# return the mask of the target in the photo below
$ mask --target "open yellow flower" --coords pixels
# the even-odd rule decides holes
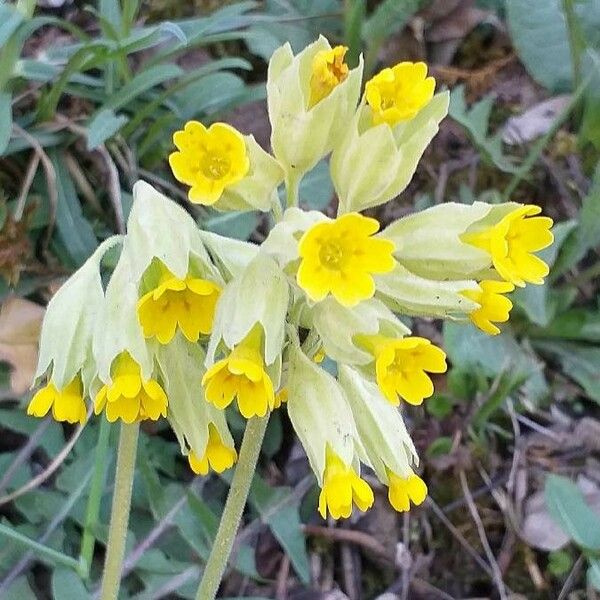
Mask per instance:
[[[261,349],[261,337],[253,332],[237,345],[233,349],[227,357],[217,362],[207,370],[202,379],[202,384],[205,389],[206,400],[221,409],[226,408],[236,397],[240,413],[246,418],[257,416],[262,417],[275,406],[275,396],[272,382],[266,371]]]
[[[391,472],[388,468],[387,473],[389,481],[388,498],[390,503],[395,510],[399,512],[405,512],[409,510],[411,502],[418,507],[426,498],[428,491],[426,484],[419,476],[414,473],[405,478]]]
[[[126,350],[118,355],[113,362],[111,370],[112,383],[103,385],[97,394],[94,402],[95,408],[95,414],[99,414],[105,409],[107,421],[114,422],[119,419],[128,424],[146,419],[157,420],[161,416],[166,416],[168,403],[167,397],[163,389],[155,379],[143,379],[139,365]]]
[[[491,255],[493,265],[501,277],[517,286],[524,287],[526,282],[541,285],[549,272],[549,268],[547,264],[533,253],[548,247],[553,243],[554,238],[550,229],[553,225],[552,219],[548,217],[536,217],[541,211],[540,207],[533,205],[526,205],[516,209],[505,216],[495,225],[480,232],[463,234],[461,240],[483,250]]]
[[[499,281],[487,280],[479,283],[480,290],[465,290],[461,294],[479,304],[481,306],[468,315],[472,322],[481,330],[491,335],[496,335],[500,333],[500,329],[492,323],[497,322],[503,323],[509,321],[509,314],[513,305],[511,301],[502,295],[514,291],[514,285],[506,281]]]
[[[221,287],[211,281],[189,276],[184,279],[177,278],[162,264],[162,272],[158,286],[144,295],[139,301],[137,307],[138,317],[146,338],[156,337],[161,344],[170,343],[178,327],[190,342],[198,341],[200,334],[209,334],[212,329],[216,304],[221,291]]]
[[[375,292],[375,285],[372,274],[386,273],[394,269],[395,261],[392,255],[395,249],[392,241],[370,237],[379,230],[379,221],[354,213],[348,213],[335,220],[317,223],[305,232],[299,243],[299,252],[301,260],[297,275],[297,283],[313,301],[322,301],[330,292],[340,304],[350,307],[373,296]]]
[[[435,86],[435,79],[427,76],[427,65],[422,62],[402,62],[393,67],[384,69],[367,82],[365,88],[365,98],[372,111],[374,126],[383,123],[393,126],[400,122],[412,119],[433,97]]]
[[[344,46],[337,46],[330,50],[322,50],[316,53],[312,62],[312,72],[310,80],[310,95],[308,108],[311,108],[331,93],[335,87],[341,83],[347,78],[349,70],[348,65],[343,61],[348,48]]]
[[[328,510],[333,519],[348,518],[352,511],[353,502],[361,511],[365,511],[371,507],[374,501],[373,491],[367,483],[356,473],[351,465],[346,465],[336,453],[328,445],[326,449],[326,464],[323,476],[323,485],[320,493],[318,510],[322,517],[326,518]]]
[[[377,383],[381,391],[388,401],[395,405],[399,404],[400,398],[413,405],[420,405],[424,399],[430,397],[434,391],[433,383],[428,373],[443,373],[447,369],[445,353],[425,338],[413,336],[396,339],[379,336],[357,336],[357,341],[375,355],[375,367]]]
[[[60,390],[51,381],[34,395],[27,408],[27,414],[31,416],[40,417],[44,417],[52,407],[52,416],[57,422],[79,423],[84,424],[86,417],[86,407],[83,398],[83,392],[81,380],[78,374],[70,383]]]
[[[208,424],[209,435],[207,445],[203,456],[199,457],[191,450],[188,456],[188,461],[193,472],[199,475],[206,475],[210,469],[220,474],[234,465],[237,459],[237,453],[235,449],[224,444],[216,428],[212,422]]]
[[[225,188],[238,182],[248,173],[250,165],[244,138],[236,129],[224,123],[214,123],[208,129],[202,124],[196,121],[189,121],[182,130],[174,133],[173,140],[178,150],[169,156],[169,163],[176,179],[190,187],[188,195],[191,202],[206,205],[212,205],[220,198]]]

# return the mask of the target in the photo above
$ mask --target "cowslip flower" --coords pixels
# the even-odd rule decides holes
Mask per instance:
[[[237,397],[237,403],[241,414],[246,418],[257,416],[262,417],[275,406],[275,396],[273,383],[265,368],[265,364],[261,350],[262,340],[262,330],[257,327],[243,340],[232,349],[228,356],[218,361],[207,370],[202,379],[202,384],[205,390],[206,400],[221,409],[227,408]]]
[[[234,448],[225,444],[221,438],[217,429],[213,423],[209,423],[208,428],[208,440],[204,454],[199,457],[191,449],[188,458],[189,465],[193,472],[199,475],[207,475],[210,469],[220,474],[234,465],[237,459],[237,452]]]
[[[501,277],[507,281],[519,287],[524,287],[526,283],[541,285],[549,272],[549,266],[533,253],[552,245],[554,238],[551,229],[553,222],[551,218],[543,216],[537,216],[541,211],[540,207],[533,205],[525,205],[517,208],[505,215],[498,223],[481,231],[467,232],[461,236],[461,240],[485,251],[490,255],[494,267]]]
[[[469,315],[470,320],[481,330],[491,335],[496,335],[500,333],[500,329],[493,322],[503,323],[509,321],[509,314],[513,305],[511,301],[502,295],[514,291],[514,286],[511,282],[503,281],[486,280],[479,283],[479,289],[464,290],[461,294],[481,305]]]
[[[425,338],[414,336],[410,336],[397,339],[380,336],[360,336],[359,341],[372,352],[375,358],[375,371],[377,384],[384,395],[391,404],[398,405],[400,398],[412,405],[419,405],[434,392],[433,383],[428,373],[444,373],[447,369],[445,353]]]
[[[397,512],[405,512],[409,510],[411,502],[417,506],[421,504],[427,496],[428,492],[427,486],[423,480],[413,472],[406,477],[399,476],[388,470],[389,485],[388,496],[390,503]]]
[[[226,188],[241,180],[248,172],[250,165],[243,136],[232,127],[224,123],[214,123],[208,128],[196,121],[189,121],[182,131],[177,131],[173,136],[173,141],[178,150],[169,156],[169,163],[176,179],[190,187],[188,195],[191,202],[206,205],[213,205],[221,196]]]
[[[396,263],[393,257],[394,245],[391,241],[371,237],[379,230],[379,221],[354,213],[349,213],[335,220],[318,223],[306,231],[300,240],[298,249],[301,259],[297,274],[298,285],[306,292],[310,299],[316,302],[323,300],[330,293],[343,306],[353,306],[364,300],[372,297],[375,292],[375,285],[372,274],[385,273],[391,271]]]
[[[348,49],[346,46],[337,46],[330,50],[322,50],[316,53],[312,61],[312,71],[310,79],[310,96],[308,106],[310,108],[328,96],[333,90],[337,86],[347,78],[349,71],[348,65],[343,61]]]
[[[354,503],[362,511],[368,510],[374,502],[374,494],[367,482],[360,478],[351,465],[345,464],[339,456],[328,445],[326,449],[325,468],[323,478],[323,485],[319,497],[318,511],[325,520],[328,511],[334,519],[348,518],[351,514]]]
[[[221,291],[220,286],[213,282],[199,277],[188,276],[183,279],[177,277],[161,263],[159,268],[161,272],[156,286],[141,297],[137,305],[137,311],[139,320],[146,338],[156,337],[161,344],[168,344],[173,338],[178,328],[190,342],[198,341],[200,334],[209,334],[212,330],[216,304]]]
[[[105,410],[108,422],[114,422],[119,419],[128,424],[146,419],[157,420],[161,416],[166,416],[168,403],[167,397],[161,385],[155,379],[144,379],[139,365],[126,350],[118,355],[113,362],[111,371],[112,381],[103,385],[98,392],[94,401],[94,408],[96,416]]]
[[[384,69],[365,84],[365,98],[372,111],[372,118],[375,125],[383,123],[393,126],[400,122],[414,118],[419,111],[432,99],[435,87],[435,79],[427,76],[427,65],[423,63],[401,62],[393,67]]]
[[[52,415],[55,420],[60,422],[77,423],[84,424],[86,417],[86,408],[83,396],[83,389],[81,379],[78,374],[71,382],[61,389],[57,388],[53,381],[51,381],[34,395],[27,408],[27,415],[38,417],[44,417],[52,408]]]

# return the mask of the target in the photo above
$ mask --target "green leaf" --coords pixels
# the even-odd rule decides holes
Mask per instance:
[[[434,458],[449,454],[452,448],[453,444],[453,438],[445,436],[440,437],[435,439],[427,448],[425,453],[428,458]]]
[[[426,409],[429,414],[439,420],[443,419],[451,413],[453,408],[453,401],[449,396],[442,394],[435,394],[426,402]]]
[[[576,308],[559,314],[546,328],[543,333],[547,337],[590,342],[600,342],[600,312],[592,312],[591,310],[583,308]]]
[[[557,550],[549,553],[548,558],[548,569],[555,577],[560,577],[568,573],[572,567],[573,561],[569,552],[565,550]]]
[[[327,160],[323,159],[317,163],[315,167],[303,177],[299,187],[299,196],[301,203],[311,210],[317,210],[322,211],[329,205],[333,197],[334,190],[329,171],[329,165]]]
[[[374,11],[364,24],[363,29],[363,38],[369,44],[381,42],[394,33],[400,32],[410,19],[417,11],[421,6],[425,4],[424,0],[386,0],[380,2]]]
[[[23,575],[10,584],[10,585],[3,595],[3,600],[37,600],[37,597],[32,590],[28,582],[27,576]]]
[[[12,98],[11,94],[4,92],[0,92],[0,156],[3,155],[9,143],[11,136],[13,119],[12,118]]]
[[[117,133],[120,129],[129,119],[123,115],[116,115],[111,109],[103,109],[94,115],[88,124],[87,141],[87,146],[88,150],[92,150],[102,144],[108,139]]]
[[[588,584],[596,590],[600,592],[600,559],[590,558],[587,573],[587,580]]]
[[[498,133],[492,136],[488,136],[489,119],[494,100],[492,96],[487,96],[482,100],[476,103],[469,109],[466,104],[463,85],[453,88],[450,98],[449,116],[465,128],[469,136],[486,161],[504,172],[513,173],[517,170],[514,164],[503,153],[501,135]]]
[[[73,183],[61,156],[54,149],[48,152],[56,173],[56,183],[58,195],[58,204],[56,210],[56,227],[58,236],[68,252],[74,266],[80,266],[93,253],[97,246],[97,241],[91,226],[83,216],[81,206]]]
[[[493,391],[478,409],[472,419],[472,422],[475,428],[480,429],[484,427],[489,421],[495,412],[499,410],[511,393],[517,390],[528,377],[528,373],[520,373],[511,368],[501,374]]]
[[[24,20],[24,16],[22,12],[16,9],[15,5],[0,4],[0,48],[5,44],[23,21]]]
[[[258,214],[255,212],[246,212],[242,213],[236,212],[228,212],[226,213],[220,213],[215,216],[209,218],[203,222],[203,228],[223,236],[229,237],[240,240],[247,240],[257,226],[258,222]]]
[[[56,568],[52,575],[52,591],[54,600],[86,600],[91,599],[91,596],[83,584],[80,578],[71,570],[63,568]]]
[[[546,480],[544,494],[547,508],[551,516],[561,528],[566,533],[580,546],[587,550],[600,551],[600,517],[586,504],[584,496],[578,487],[571,481],[563,477],[555,475],[549,475]]]

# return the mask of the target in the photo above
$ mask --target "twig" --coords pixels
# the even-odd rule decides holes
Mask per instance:
[[[21,189],[21,190],[14,209],[13,216],[15,221],[20,221],[23,215],[27,197],[40,162],[40,155],[36,152],[34,152],[29,163]]]
[[[103,211],[92,186],[86,177],[79,165],[70,152],[64,152],[64,158],[65,164],[77,187],[94,212],[99,215],[103,215]]]
[[[29,438],[27,442],[20,450],[10,466],[6,470],[0,481],[0,492],[3,492],[7,485],[10,481],[14,474],[19,468],[31,455],[38,445],[39,440],[51,422],[51,418],[46,418],[37,428]]]
[[[302,528],[305,534],[323,537],[334,541],[349,542],[363,547],[375,553],[387,561],[392,562],[388,552],[384,546],[374,537],[364,532],[346,529],[336,529],[322,526],[310,525],[304,525]]]
[[[470,491],[468,485],[464,471],[460,470],[459,475],[460,483],[470,512],[472,517],[475,522],[482,545],[485,551],[493,573],[493,578],[499,593],[501,600],[507,600],[506,591],[501,572],[488,540],[486,535],[485,528],[478,512]]]
[[[284,553],[281,560],[276,582],[276,591],[275,596],[276,600],[286,600],[287,596],[287,582],[289,574],[290,564],[290,560],[287,554]]]
[[[402,570],[402,583],[401,600],[408,600],[408,597],[411,579],[411,561],[407,559],[410,555],[409,544],[410,546],[410,511],[403,512],[403,537],[404,551],[406,552],[407,560],[402,562],[401,566]]]
[[[92,407],[90,407],[86,421],[78,426],[72,436],[59,453],[48,466],[45,470],[20,488],[7,495],[0,497],[0,506],[12,501],[26,493],[38,487],[52,475],[60,466],[64,461],[72,449],[79,438],[87,422],[91,415]]]
[[[573,566],[558,596],[557,600],[565,600],[565,599],[570,591],[580,573],[582,568],[585,561],[585,558],[583,554],[581,554]]]
[[[353,556],[353,547],[347,543],[342,542],[340,546],[341,557],[344,588],[346,595],[350,600],[357,600],[359,597],[359,592],[357,589],[356,580],[360,578],[360,574],[356,573]]]

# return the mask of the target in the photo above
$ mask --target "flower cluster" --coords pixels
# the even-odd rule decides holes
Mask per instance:
[[[382,232],[378,221],[360,213],[397,197],[409,183],[419,160],[448,110],[448,92],[437,92],[425,64],[404,62],[378,73],[362,87],[362,63],[351,69],[345,62],[346,49],[320,39],[295,56],[288,44],[275,51],[269,65],[267,87],[272,155],[227,124],[189,122],[173,136],[176,149],[168,159],[175,177],[188,187],[189,200],[221,210],[271,210],[276,222],[261,246],[226,238],[200,229],[187,212],[143,181],[136,184],[126,237],[106,242],[65,284],[50,303],[43,326],[38,377],[48,375],[48,384],[34,396],[28,412],[40,417],[51,409],[56,420],[85,421],[85,396],[93,398],[95,413],[127,423],[167,416],[193,471],[200,474],[231,468],[237,457],[225,414],[236,407],[245,418],[261,418],[284,405],[321,488],[318,509],[322,516],[349,517],[355,504],[362,511],[373,505],[374,493],[360,471],[365,466],[387,487],[390,504],[400,513],[424,501],[428,488],[415,472],[419,459],[398,407],[404,403],[419,405],[434,393],[433,377],[446,371],[446,354],[429,340],[412,334],[402,316],[467,320],[494,336],[513,306],[505,295],[518,286],[543,283],[549,267],[534,253],[552,244],[551,219],[539,215],[538,206],[509,203],[441,204],[390,223]],[[298,207],[298,186],[303,176],[327,155],[339,205],[336,219]],[[105,290],[98,269],[108,245],[122,243],[120,258]],[[288,201],[283,211],[278,191],[283,183]]]

